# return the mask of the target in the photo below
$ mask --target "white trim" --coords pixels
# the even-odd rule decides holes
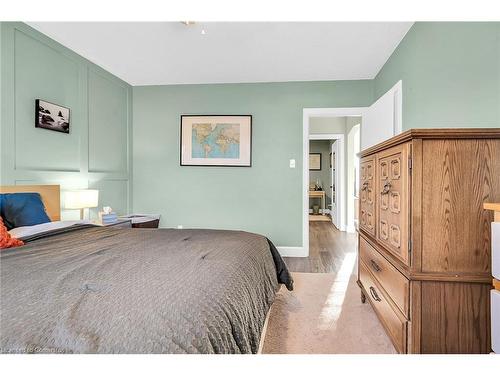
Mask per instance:
[[[356,231],[356,229],[354,225],[347,225],[346,228],[346,232],[351,233],[355,233]]]
[[[308,215],[309,205],[309,198],[308,194],[309,188],[309,172],[308,168],[309,164],[309,118],[311,115],[311,109],[303,109],[303,161],[302,165],[303,173],[303,185],[302,183],[303,192],[302,219],[303,217],[302,229],[303,235],[302,233],[303,242],[302,247],[306,256],[310,255],[309,254],[309,219]]]
[[[351,107],[347,108],[304,108],[303,111],[303,172],[303,224],[303,245],[302,249],[303,256],[309,256],[309,210],[309,172],[308,168],[309,148],[309,140],[317,135],[309,135],[309,123],[310,117],[337,117],[356,116],[363,117],[368,107]],[[346,207],[345,199],[342,199],[341,203],[342,220],[345,221],[344,214]],[[344,161],[345,155],[343,140],[344,134],[342,134],[342,161]],[[342,162],[342,183],[345,178],[344,166]],[[339,228],[341,231],[347,229],[345,228]],[[320,136],[325,136],[325,134],[321,134]],[[326,134],[327,136],[333,134]]]
[[[309,134],[309,140],[336,140],[344,136],[344,134],[340,133],[316,133],[314,134]]]
[[[345,138],[343,133],[337,140],[334,145],[337,150],[335,158],[335,206],[340,208],[335,210],[335,220],[334,224],[338,227],[340,231],[345,231],[346,223],[345,224],[346,201],[344,198],[345,174],[344,166],[346,162],[345,157]],[[340,197],[340,205],[338,205],[339,199]],[[332,220],[333,222],[333,215]]]
[[[277,249],[281,256],[284,257],[308,257],[308,248],[306,249],[303,247],[288,247],[278,246]]]
[[[319,212],[323,214],[323,213],[326,214],[330,214],[330,209],[328,208],[327,207],[324,211],[321,207],[319,210]],[[309,209],[309,214],[312,214],[313,212],[313,210],[311,209]]]
[[[304,116],[306,113],[308,117],[350,117],[357,116],[362,117],[366,111],[367,107],[348,107],[344,108],[303,108]]]
[[[400,80],[388,91],[393,91],[394,107],[394,125],[393,127],[394,135],[399,135],[402,131],[402,80]]]

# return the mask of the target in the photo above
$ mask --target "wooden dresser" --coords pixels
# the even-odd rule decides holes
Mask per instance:
[[[500,201],[500,129],[419,129],[407,131],[360,153],[359,247],[358,282],[362,292],[362,302],[369,301],[398,351],[403,353],[490,353],[490,315],[489,292],[491,288],[490,225],[494,214],[483,209],[483,202]]]

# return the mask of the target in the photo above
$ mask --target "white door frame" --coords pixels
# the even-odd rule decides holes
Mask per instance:
[[[343,133],[337,134],[326,134],[318,133],[316,134],[309,134],[309,140],[336,140],[337,146],[337,154],[335,160],[335,201],[336,203],[335,218],[332,214],[332,222],[336,225],[339,230],[345,231],[345,200],[341,198],[339,206],[339,196],[342,197],[344,193],[343,188],[345,184],[344,157],[345,159],[345,136]],[[309,175],[308,164],[307,165],[308,179],[309,179]],[[307,212],[309,212],[309,203],[308,201]],[[309,180],[308,181],[308,191],[309,189]]]
[[[301,253],[294,256],[300,256],[307,257],[309,254],[309,173],[309,142],[310,138],[309,129],[310,117],[335,117],[356,116],[363,117],[367,108],[365,107],[352,107],[348,108],[303,108],[303,161],[302,163],[303,169],[303,244]],[[341,203],[342,202],[340,211],[342,220],[345,220],[345,197],[342,197]],[[345,155],[343,141],[342,144],[342,157],[344,161]],[[342,162],[342,179],[345,179],[344,167]],[[342,185],[342,194],[344,194],[343,187]],[[363,130],[361,125],[360,132]]]

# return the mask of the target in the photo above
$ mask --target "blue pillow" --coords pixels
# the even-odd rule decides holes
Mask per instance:
[[[8,230],[18,227],[35,225],[49,222],[51,221],[46,212],[39,193],[7,193],[5,194],[0,194],[0,216],[2,216]]]

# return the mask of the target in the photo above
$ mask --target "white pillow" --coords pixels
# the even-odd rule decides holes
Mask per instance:
[[[18,227],[13,229],[8,232],[12,237],[20,239],[37,234],[53,230],[67,227],[75,225],[91,224],[91,220],[74,220],[72,221],[57,221],[51,222],[30,226]]]

